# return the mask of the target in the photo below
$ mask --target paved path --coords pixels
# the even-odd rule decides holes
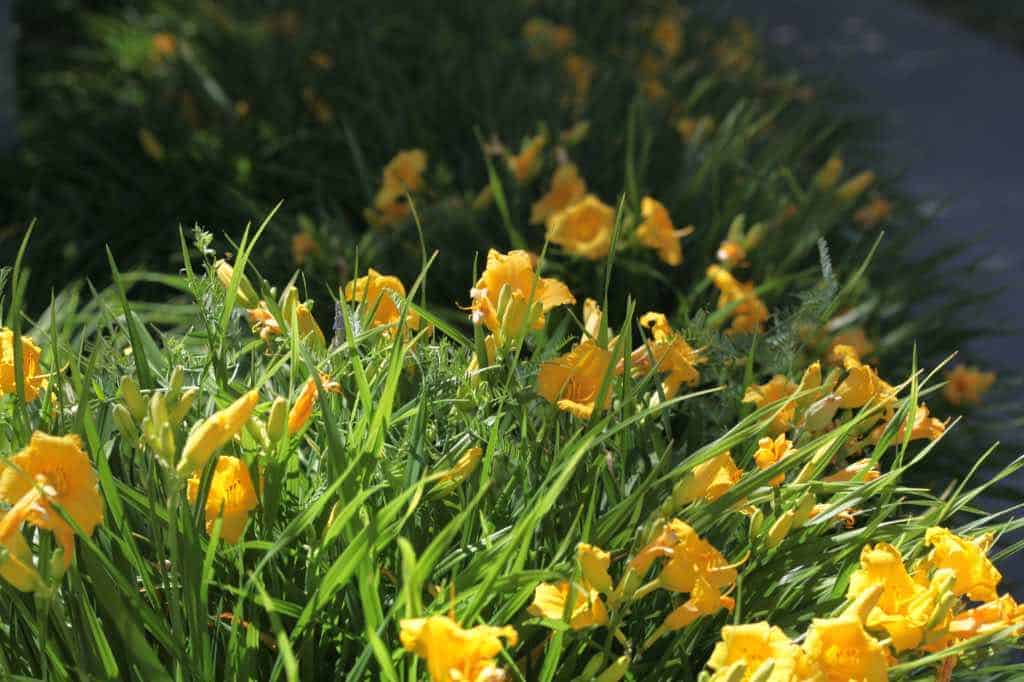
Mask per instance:
[[[835,80],[856,94],[854,111],[882,119],[883,157],[893,171],[905,171],[905,187],[937,212],[933,238],[934,243],[963,243],[966,255],[986,253],[984,282],[942,282],[943,286],[1006,285],[1007,291],[984,310],[971,313],[971,322],[1024,328],[1024,90],[1024,55],[935,17],[904,0],[723,0],[706,4],[725,15],[748,17],[783,62],[795,65],[810,76]],[[1009,336],[977,340],[966,352],[973,361],[1020,370],[1024,336],[1019,330]],[[1024,599],[1024,561],[1017,560],[1004,571],[1016,597]],[[1024,476],[1017,475],[1018,489],[1024,491]],[[990,505],[1001,509],[1005,502]]]

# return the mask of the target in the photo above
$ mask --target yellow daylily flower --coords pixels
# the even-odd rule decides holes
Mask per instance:
[[[26,402],[32,402],[47,385],[46,375],[40,373],[40,363],[41,349],[27,336],[21,334],[20,339],[24,388],[24,397]],[[0,395],[7,394],[17,394],[14,346],[14,333],[10,328],[0,328]]]
[[[798,387],[784,375],[778,374],[764,384],[748,386],[742,399],[742,403],[751,403],[760,408],[780,400],[797,392]],[[793,401],[785,404],[773,418],[768,430],[774,435],[782,434],[790,428],[795,415],[796,405]]]
[[[665,376],[662,382],[662,391],[667,399],[674,398],[682,385],[694,385],[700,382],[700,375],[696,366],[706,361],[700,352],[692,348],[669,324],[665,315],[654,312],[648,312],[640,318],[641,327],[650,329],[652,339],[645,342],[644,346],[633,353],[632,358],[633,366],[640,371],[647,371],[654,369]]]
[[[552,215],[547,222],[547,237],[551,242],[561,246],[570,253],[591,260],[600,260],[609,253],[616,211],[593,194],[589,194],[570,206]]]
[[[844,163],[842,157],[837,154],[829,158],[818,171],[813,180],[816,187],[820,189],[829,189],[835,186],[842,174]]]
[[[813,668],[819,671],[827,682],[888,682],[888,663],[885,649],[881,643],[865,631],[861,620],[845,615],[837,618],[813,619],[803,647]]]
[[[851,575],[847,595],[852,600],[878,585],[884,588],[877,603],[867,616],[866,625],[872,628],[884,628],[890,635],[895,650],[899,652],[919,647],[925,640],[927,627],[943,594],[942,588],[948,585],[951,573],[938,571],[930,586],[924,586],[915,581],[908,572],[898,549],[887,543],[863,546],[860,558],[860,568]],[[933,630],[945,624],[940,622],[933,624]]]
[[[420,191],[424,184],[423,176],[428,164],[427,153],[421,149],[401,150],[387,163],[382,171],[381,185],[373,200],[373,207],[365,211],[364,215],[371,224],[382,226],[392,225],[402,220],[411,211],[404,195]]]
[[[346,302],[359,302],[363,316],[373,315],[366,323],[371,327],[385,326],[390,328],[387,333],[392,333],[398,326],[402,318],[401,306],[394,298],[402,299],[406,298],[406,289],[400,280],[394,276],[382,274],[370,267],[366,275],[346,284],[342,292]],[[420,325],[419,315],[410,308],[406,316],[406,327],[410,329],[418,329]]]
[[[291,241],[291,250],[293,262],[296,266],[302,266],[308,259],[319,254],[321,250],[319,245],[312,235],[305,231],[300,231],[293,235]]]
[[[577,547],[577,560],[580,564],[582,577],[594,590],[604,594],[610,594],[613,588],[612,581],[608,571],[610,565],[611,555],[597,546],[586,543],[580,543]]]
[[[917,440],[921,439],[936,440],[944,434],[949,421],[948,419],[944,421],[931,416],[927,405],[921,404],[916,409],[910,433],[910,440]],[[875,428],[868,437],[868,442],[877,443],[883,435],[886,425],[882,424]],[[902,443],[906,435],[906,422],[900,427],[891,445],[895,445]]]
[[[886,408],[886,418],[890,417],[895,404],[895,389],[889,384],[879,377],[874,368],[862,363],[849,353],[840,349],[849,347],[836,347],[835,352],[843,354],[847,375],[836,389],[836,394],[840,397],[839,408],[859,408],[875,400]]]
[[[525,324],[526,329],[539,330],[543,328],[546,321],[544,314],[555,307],[575,303],[575,299],[567,286],[557,279],[536,277],[532,255],[522,250],[514,250],[504,254],[492,249],[488,251],[487,266],[471,292],[472,304],[472,318],[475,324],[483,323],[490,331],[497,333],[504,329],[516,334],[525,314],[532,316]],[[539,304],[539,311],[533,310],[535,304]],[[506,292],[504,302],[502,292]]]
[[[103,521],[103,502],[98,489],[97,477],[77,435],[53,436],[36,431],[32,434],[29,445],[5,461],[0,462],[0,501],[10,506],[0,519],[0,537],[12,551],[9,565],[5,562],[4,576],[21,589],[30,577],[28,569],[33,564],[27,558],[27,548],[14,538],[24,522],[52,532],[62,550],[65,568],[70,564],[74,554],[74,530],[55,509],[54,503],[74,520],[85,535],[91,536],[96,526]]]
[[[679,630],[691,624],[703,616],[713,615],[723,608],[730,610],[734,609],[735,603],[733,599],[722,595],[703,575],[699,575],[694,581],[694,585],[689,594],[688,600],[668,614],[661,626],[661,630]]]
[[[510,646],[514,646],[518,640],[517,632],[510,626],[500,627],[482,625],[467,629],[462,628],[452,618],[444,615],[400,620],[400,639],[406,651],[411,652],[426,660],[431,682],[486,682],[504,678],[501,672],[495,665],[495,660],[503,647],[502,638]]]
[[[956,579],[952,589],[958,595],[965,595],[973,601],[991,601],[998,598],[996,588],[1001,580],[1001,574],[986,555],[993,541],[993,536],[988,534],[975,538],[967,538],[959,536],[944,528],[934,527],[927,529],[924,544],[933,547],[927,558],[928,565],[938,569],[949,569],[954,572]]]
[[[983,372],[974,367],[959,365],[945,375],[947,382],[943,389],[943,396],[951,405],[976,404],[981,401],[981,397],[994,383],[997,375],[993,372]]]
[[[692,226],[681,230],[676,229],[666,208],[659,202],[651,197],[644,197],[641,202],[641,214],[644,220],[637,227],[636,234],[640,243],[657,251],[660,258],[667,264],[674,267],[682,264],[683,256],[680,241],[680,237],[692,230]]]
[[[767,437],[758,440],[758,448],[754,455],[755,462],[759,469],[764,470],[779,462],[785,457],[795,452],[792,442],[786,438],[785,434],[780,434],[774,439]],[[770,479],[770,485],[777,488],[785,479],[785,474],[780,474]]]
[[[763,682],[823,682],[824,678],[820,673],[812,670],[806,655],[800,647],[792,642],[782,630],[765,622],[758,622],[749,624],[726,626],[721,629],[721,640],[716,645],[706,665],[713,671],[722,671],[738,663],[743,663],[745,668],[744,682],[750,680],[755,672],[767,661],[771,660],[774,665],[770,674]]]
[[[762,333],[764,324],[768,318],[768,310],[764,303],[755,292],[755,287],[752,282],[742,283],[735,279],[731,273],[718,265],[712,265],[707,269],[707,274],[720,293],[717,305],[718,309],[723,309],[733,304],[737,304],[731,313],[732,319],[729,333]]]
[[[217,518],[222,517],[221,537],[224,541],[231,544],[237,543],[243,534],[249,513],[258,506],[258,500],[248,467],[243,460],[232,456],[220,456],[217,461],[204,506],[205,530],[210,533]],[[190,504],[196,504],[201,482],[201,472],[197,471],[188,479],[187,496]]]
[[[736,484],[742,476],[743,472],[736,467],[730,452],[726,451],[698,465],[678,483],[673,492],[673,498],[676,504],[680,506],[701,499],[710,502],[717,500]]]
[[[836,473],[826,477],[822,480],[829,483],[846,482],[853,479],[866,469],[868,469],[867,473],[862,476],[860,480],[865,483],[874,480],[880,477],[880,472],[875,468],[871,468],[871,460],[866,458],[852,463],[847,466]]]
[[[875,174],[869,170],[862,172],[840,185],[836,192],[836,196],[842,200],[847,202],[852,201],[858,197],[874,183],[875,179]]]
[[[722,241],[716,253],[716,257],[722,264],[730,267],[738,265],[745,262],[747,258],[747,251],[739,242],[727,239]]]
[[[569,163],[559,165],[552,176],[550,190],[532,205],[529,224],[543,224],[553,215],[570,206],[585,195],[587,186],[585,181],[579,174],[576,164]]]
[[[560,621],[565,615],[567,602],[572,591],[574,599],[569,617],[569,625],[574,631],[602,625],[608,624],[608,613],[600,594],[588,584],[578,584],[574,585],[567,581],[562,581],[556,584],[548,583],[539,583],[535,590],[534,599],[528,610],[531,615]]]
[[[210,457],[220,448],[231,440],[245,425],[259,399],[258,391],[253,390],[244,394],[230,405],[212,415],[191,431],[182,451],[182,459],[178,466],[179,473],[187,474],[203,468]]]
[[[524,184],[530,181],[540,170],[543,160],[542,153],[548,141],[547,131],[543,131],[524,141],[521,146],[518,154],[508,156],[507,165],[513,176],[519,184]]]
[[[0,515],[0,548],[6,552],[0,562],[0,577],[18,590],[24,592],[32,592],[42,585],[42,579],[35,566],[31,550],[21,531],[25,513],[30,510],[23,506],[17,513],[13,509]]]
[[[542,363],[538,374],[537,387],[538,393],[561,410],[566,411],[581,419],[589,419],[593,412],[604,377],[611,365],[612,353],[608,349],[600,347],[593,339],[585,338],[568,353],[556,359]],[[610,387],[605,394],[603,407],[607,408],[611,404],[613,391]]]
[[[862,327],[853,327],[844,330],[833,337],[829,352],[828,360],[833,364],[843,365],[846,358],[852,355],[858,361],[871,354],[874,350],[874,345],[868,338]],[[845,345],[844,349],[838,348]]]

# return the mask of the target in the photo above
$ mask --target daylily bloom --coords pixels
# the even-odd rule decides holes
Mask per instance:
[[[535,589],[534,600],[528,610],[532,615],[555,620],[561,620],[565,614],[570,592],[574,592],[572,608],[569,615],[569,624],[572,629],[577,630],[606,625],[608,621],[608,613],[600,594],[588,584],[572,584],[566,580],[556,584],[540,582]]]
[[[545,323],[545,313],[557,306],[575,303],[575,299],[567,286],[557,279],[537,277],[530,253],[522,250],[514,250],[504,254],[492,249],[488,253],[486,268],[471,292],[472,303],[471,308],[474,323],[482,323],[491,331],[496,333],[505,330],[515,334],[519,331],[518,326],[524,323],[527,330],[541,330]],[[524,320],[525,315],[530,315],[530,320]],[[539,310],[533,310],[538,303]]]
[[[917,440],[921,439],[936,440],[944,434],[949,420],[944,421],[930,416],[929,410],[926,405],[920,404],[915,411],[914,419],[910,434],[910,440]],[[875,428],[867,440],[872,443],[877,443],[881,438],[887,425],[883,424]],[[906,435],[906,422],[900,427],[891,444],[895,445],[902,443]]]
[[[408,215],[410,209],[405,199],[405,194],[419,192],[423,186],[423,174],[427,167],[428,161],[426,152],[421,149],[412,149],[398,152],[383,169],[381,185],[375,196],[372,209],[367,209],[364,215],[372,224],[383,226],[395,224]]]
[[[28,584],[30,562],[25,545],[14,538],[24,522],[52,532],[62,550],[65,568],[70,565],[74,552],[74,530],[54,508],[55,504],[74,520],[85,535],[90,536],[103,519],[103,503],[97,485],[97,477],[77,435],[53,436],[36,431],[32,434],[29,445],[5,461],[0,462],[0,501],[10,506],[0,519],[0,540],[13,551],[10,566],[5,562],[4,578],[14,578],[13,584],[21,588]]]
[[[850,464],[838,472],[824,478],[823,481],[828,483],[845,482],[852,480],[871,465],[871,459],[862,459]],[[863,482],[868,482],[876,479],[880,477],[880,472],[875,468],[871,468],[859,479]]]
[[[522,143],[519,154],[511,155],[507,158],[507,164],[513,176],[519,184],[524,184],[534,177],[540,169],[543,159],[541,154],[548,141],[547,131],[542,131],[536,135],[527,139]]]
[[[42,583],[41,578],[35,566],[31,550],[21,531],[24,513],[12,515],[13,509],[0,516],[0,547],[5,553],[0,561],[0,577],[20,591],[25,592],[35,591]],[[22,508],[21,512],[27,512],[27,508]]]
[[[361,313],[367,318],[366,323],[371,327],[385,326],[389,328],[388,333],[392,333],[398,326],[402,318],[401,303],[394,298],[402,299],[406,298],[406,288],[396,276],[384,275],[371,268],[366,275],[346,284],[343,290],[343,295],[346,301],[360,303]],[[418,329],[420,322],[419,314],[408,308],[406,316],[406,326],[410,329]]]
[[[803,647],[813,668],[819,671],[827,682],[888,682],[888,663],[885,649],[879,641],[866,632],[861,621],[848,615],[835,618],[814,618]]]
[[[249,512],[257,506],[258,500],[248,467],[244,461],[232,456],[220,456],[217,461],[204,506],[205,530],[210,533],[217,518],[222,517],[221,537],[226,543],[236,544],[241,537],[248,519]],[[196,504],[201,482],[201,472],[197,470],[188,480],[187,495],[190,504]]]
[[[786,456],[795,452],[792,442],[783,434],[778,435],[775,439],[768,437],[763,438],[758,441],[758,448],[754,455],[755,462],[759,469],[767,469],[780,461]],[[785,479],[785,474],[780,474],[770,479],[770,485],[777,488]]]
[[[982,394],[986,392],[996,380],[996,374],[992,372],[983,372],[974,367],[959,365],[945,375],[947,382],[943,389],[943,394],[946,400],[953,405],[980,403]]]
[[[766,622],[727,626],[721,629],[721,640],[715,647],[707,663],[708,667],[715,671],[722,671],[741,661],[745,667],[744,680],[748,680],[766,661],[772,661],[774,665],[771,673],[764,682],[821,682],[825,679],[812,669],[804,651],[791,641],[781,629]]]
[[[730,272],[719,266],[713,265],[706,270],[708,276],[721,293],[717,305],[720,310],[734,304],[738,304],[731,310],[732,322],[728,333],[759,333],[763,331],[763,326],[768,318],[768,310],[764,303],[755,292],[755,288],[752,282],[742,283],[736,280]]]
[[[742,476],[742,471],[737,468],[728,450],[698,465],[679,482],[673,492],[673,497],[676,504],[680,506],[703,498],[706,502],[712,502],[718,499],[737,483]]]
[[[642,371],[653,369],[666,375],[662,383],[662,391],[667,400],[675,397],[682,385],[696,385],[700,380],[700,375],[695,366],[705,361],[700,352],[692,348],[668,323],[666,316],[660,313],[648,312],[640,318],[641,327],[650,329],[652,339],[645,342],[644,346],[633,353],[632,359],[634,367]]]
[[[599,547],[586,543],[580,543],[577,547],[577,561],[580,563],[582,578],[600,593],[609,594],[613,590],[612,580],[608,572],[611,558],[610,553],[603,550]]]
[[[537,382],[537,390],[540,395],[563,411],[567,411],[580,419],[589,419],[593,412],[605,376],[611,366],[612,354],[607,348],[602,348],[593,339],[585,338],[567,354],[555,359],[541,364]],[[604,396],[603,407],[607,407],[611,404],[613,390],[609,387]]]
[[[676,229],[666,208],[659,202],[651,197],[643,197],[641,204],[641,213],[644,220],[637,227],[636,234],[639,241],[644,245],[656,250],[662,261],[673,267],[680,265],[683,259],[682,249],[680,243],[680,237],[692,230],[692,226],[681,231]]]
[[[716,258],[722,263],[727,266],[734,266],[746,261],[747,255],[746,250],[739,242],[727,239],[722,241],[716,253]]]
[[[566,163],[558,166],[552,177],[550,190],[531,206],[530,224],[543,224],[553,215],[573,204],[586,194],[586,182],[579,174],[577,166],[572,163]]]
[[[26,402],[32,402],[47,385],[46,375],[40,373],[39,363],[41,350],[28,336],[21,335],[20,340],[24,386],[24,397]],[[14,333],[10,328],[0,328],[0,394],[17,394],[14,346]]]
[[[898,549],[887,543],[879,543],[874,546],[865,544],[860,555],[860,568],[851,575],[847,594],[847,598],[855,598],[877,585],[884,588],[877,603],[867,616],[866,625],[872,628],[884,628],[890,635],[894,648],[898,652],[919,647],[928,635],[944,628],[945,622],[931,623],[932,617],[952,579],[952,572],[938,571],[928,586],[916,582],[908,572]]]
[[[589,194],[574,204],[552,215],[547,222],[547,238],[552,242],[561,246],[570,253],[592,260],[600,260],[609,253],[616,211],[593,194]]]
[[[798,391],[798,387],[784,375],[778,374],[764,384],[748,386],[742,399],[742,403],[753,403],[756,407],[760,408],[785,398]],[[797,405],[791,401],[784,405],[774,417],[769,428],[770,432],[774,435],[782,434],[791,427]]]
[[[1001,579],[1001,574],[986,555],[993,541],[993,536],[988,534],[975,538],[967,538],[959,536],[946,529],[939,527],[927,528],[924,544],[933,547],[927,558],[928,565],[938,569],[951,569],[957,577],[952,589],[958,595],[965,595],[973,601],[991,601],[998,598],[996,588]]]
[[[501,672],[495,665],[495,659],[503,648],[502,638],[512,647],[518,642],[517,632],[510,626],[500,627],[482,625],[463,630],[452,618],[445,616],[433,616],[424,618],[405,619],[400,622],[400,639],[406,651],[412,652],[427,661],[427,668],[432,682],[491,682],[504,678]]]
[[[244,394],[230,405],[212,415],[191,431],[182,451],[182,458],[178,466],[179,473],[185,474],[203,468],[210,457],[221,447],[230,441],[245,425],[259,399],[258,391],[253,390]]]
[[[892,203],[884,197],[876,196],[867,204],[855,212],[853,217],[855,222],[859,223],[864,229],[870,229],[876,226],[884,220],[889,217],[892,211]]]
[[[839,408],[859,408],[874,400],[886,407],[886,418],[890,418],[895,402],[895,391],[892,386],[880,378],[874,368],[862,363],[849,354],[844,354],[844,362],[847,372],[847,376],[836,389],[836,394],[841,398]]]

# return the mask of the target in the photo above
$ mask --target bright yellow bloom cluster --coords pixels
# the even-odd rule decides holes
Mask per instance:
[[[768,318],[768,309],[755,292],[755,287],[752,282],[740,283],[728,270],[713,264],[707,271],[707,275],[720,292],[717,307],[721,309],[733,306],[730,313],[732,321],[728,333],[761,333]]]
[[[54,436],[34,431],[27,447],[0,464],[0,500],[8,507],[0,516],[0,545],[8,551],[6,557],[0,560],[0,576],[22,591],[32,591],[41,584],[28,547],[20,531],[24,523],[52,532],[63,554],[63,568],[69,567],[74,555],[74,530],[53,505],[59,506],[80,528],[83,534],[90,536],[103,519],[103,505],[97,484],[97,477],[77,435]]]
[[[577,561],[580,571],[580,582],[561,581],[557,583],[539,583],[535,589],[534,599],[528,610],[532,615],[553,620],[561,620],[568,615],[569,627],[578,630],[607,625],[609,621],[608,611],[602,596],[613,596],[614,585],[608,571],[612,555],[600,548],[586,543],[580,543],[577,547]]]
[[[466,630],[448,616],[432,616],[430,617],[400,620],[400,638],[405,650],[425,659],[431,682],[497,682],[504,679],[504,675],[494,661],[503,648],[502,638],[511,647],[519,641],[516,631],[511,626],[499,627],[481,625]]]
[[[47,379],[45,374],[40,373],[40,360],[41,350],[29,337],[22,335],[20,339],[22,368],[24,387],[24,397],[27,402],[34,401],[39,394],[47,385]],[[17,393],[15,362],[14,334],[12,330],[5,327],[0,329],[0,395]]]

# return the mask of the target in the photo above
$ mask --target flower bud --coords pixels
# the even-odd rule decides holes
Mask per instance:
[[[326,339],[323,332],[316,321],[308,307],[304,304],[299,304],[295,309],[297,327],[300,339],[312,342],[314,346],[321,350],[326,347]]]
[[[596,682],[619,682],[625,675],[628,672],[630,660],[628,656],[621,656],[610,666],[601,673],[597,678]]]
[[[579,679],[588,680],[594,678],[605,663],[605,656],[599,652],[592,657],[581,672]]]
[[[133,417],[136,421],[141,421],[146,415],[146,405],[135,381],[130,375],[126,375],[122,380],[120,384],[122,399]]]
[[[213,453],[233,438],[247,422],[259,398],[258,391],[254,390],[246,393],[226,408],[216,413],[197,426],[190,435],[182,451],[182,459],[178,466],[179,473],[186,474],[203,467]]]
[[[236,293],[236,300],[242,307],[249,308],[257,306],[259,302],[259,298],[253,286],[243,272],[239,277]],[[234,270],[232,266],[222,259],[214,263],[215,274],[224,288],[228,289],[234,276]]]
[[[796,528],[802,527],[810,517],[816,503],[816,496],[808,490],[799,500],[794,510],[793,527]]]
[[[180,366],[175,366],[169,378],[169,387],[167,393],[167,400],[172,403],[176,401],[183,387],[185,378],[184,369]]]
[[[803,425],[809,432],[820,432],[827,428],[834,418],[842,400],[837,394],[829,394],[809,406],[805,412]]]
[[[129,410],[124,406],[120,404],[114,404],[112,410],[112,418],[114,423],[122,437],[132,442],[137,442],[139,436],[139,432]]]
[[[836,193],[839,198],[844,201],[851,201],[857,198],[873,184],[875,180],[875,174],[871,171],[864,171],[842,184]]]
[[[168,416],[169,423],[175,428],[179,426],[191,408],[198,393],[198,388],[192,387],[182,393],[173,408],[169,411]]]
[[[279,305],[284,323],[290,324],[292,319],[292,313],[295,312],[299,302],[297,288],[293,285],[289,285],[283,292],[279,301]]]
[[[830,158],[822,167],[814,177],[814,183],[816,187],[823,190],[828,189],[834,186],[842,173],[844,162],[840,156],[836,155]]]
[[[792,527],[795,515],[794,510],[789,510],[784,513],[774,522],[769,530],[767,538],[767,547],[773,548],[782,542],[789,533]]]
[[[760,508],[755,508],[749,518],[749,538],[752,544],[755,538],[759,536],[762,527],[764,522],[764,515]]]
[[[288,417],[288,411],[287,400],[283,397],[279,396],[273,401],[267,421],[267,433],[271,443],[277,443],[287,433]]]

